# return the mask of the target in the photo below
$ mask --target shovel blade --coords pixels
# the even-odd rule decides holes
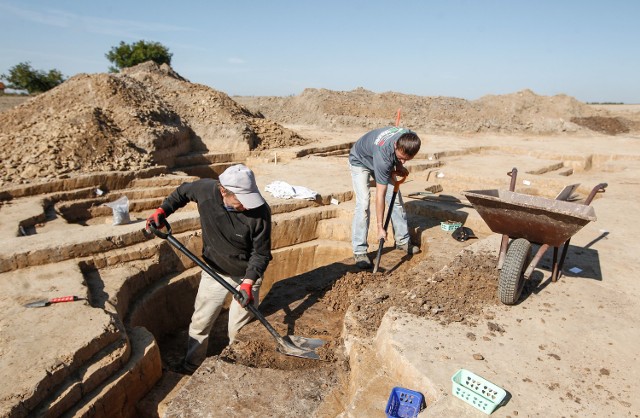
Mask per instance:
[[[322,346],[325,342],[324,340],[315,338],[308,338],[292,335],[286,337],[291,343],[300,348],[310,350],[314,350]]]
[[[379,245],[374,265],[372,272],[374,275],[378,271],[383,248],[384,244],[384,238],[380,238]]]
[[[49,301],[47,300],[40,300],[42,301],[37,301],[29,303],[24,305],[26,307],[32,308],[39,307],[45,307],[49,305]]]
[[[320,360],[320,356],[314,351],[325,343],[323,340],[296,336],[286,336],[279,339],[278,344],[277,351],[283,354],[287,355],[316,360]]]

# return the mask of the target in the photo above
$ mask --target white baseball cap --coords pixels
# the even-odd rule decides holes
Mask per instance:
[[[227,168],[224,172],[219,175],[219,182],[223,187],[233,193],[246,209],[252,209],[263,205],[265,201],[260,192],[255,180],[254,173],[246,166],[242,164],[237,164]]]

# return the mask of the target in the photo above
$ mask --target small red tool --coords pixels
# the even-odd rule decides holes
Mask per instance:
[[[60,297],[32,302],[24,305],[26,307],[45,307],[56,303],[69,302],[81,300],[86,299],[76,296],[63,296],[65,297]]]

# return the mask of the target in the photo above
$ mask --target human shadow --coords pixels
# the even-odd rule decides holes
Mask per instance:
[[[452,221],[459,222],[464,225],[468,219],[469,213],[461,209],[472,207],[453,196],[445,195],[440,195],[437,197],[424,196],[411,199],[412,193],[404,203],[407,214],[416,217],[421,217],[425,219],[430,219],[433,221],[431,226],[436,226],[440,227],[442,222]]]
[[[442,194],[443,193],[436,194],[432,194],[424,192],[419,192],[415,193],[411,193],[406,195],[406,197],[411,199],[442,204],[447,205],[454,206],[460,208],[465,207],[470,208],[474,207],[470,203],[462,200],[452,195]]]
[[[377,272],[378,273],[390,274],[397,270],[403,263],[411,259],[414,256],[403,252],[403,256],[399,259],[395,258],[394,260],[395,262],[389,267],[379,265]],[[391,253],[395,251],[400,251],[392,247],[385,247],[381,252],[380,260],[389,258],[385,256],[384,258],[385,254]],[[373,255],[373,264],[375,265],[376,261],[377,253],[376,251]]]
[[[276,282],[262,300],[259,307],[260,311],[265,317],[282,310],[285,314],[284,321],[287,325],[289,334],[294,333],[295,323],[307,310],[318,302],[339,278],[350,272],[358,272],[362,271],[354,265],[341,262],[334,263]],[[292,304],[296,307],[291,309]]]

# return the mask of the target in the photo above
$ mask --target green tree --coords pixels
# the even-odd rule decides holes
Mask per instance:
[[[57,86],[66,80],[59,70],[53,69],[47,72],[40,70],[34,70],[29,62],[22,62],[9,69],[8,75],[2,74],[0,77],[8,82],[7,87],[20,90],[27,90],[30,94],[35,93],[39,93],[47,91]]]
[[[148,42],[141,40],[131,44],[127,44],[123,41],[116,47],[112,47],[110,51],[104,56],[114,65],[109,67],[109,72],[117,72],[121,69],[131,67],[144,62],[151,60],[160,65],[165,63],[170,65],[172,56],[167,47],[157,42]]]

